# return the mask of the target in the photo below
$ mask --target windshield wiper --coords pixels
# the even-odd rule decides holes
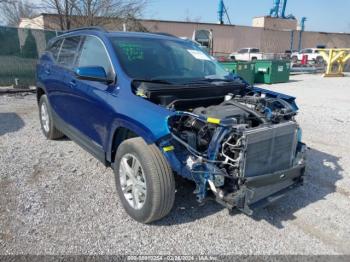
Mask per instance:
[[[196,84],[205,84],[217,82],[233,82],[233,80],[223,79],[206,78],[204,79],[200,79],[184,83],[187,85]]]
[[[214,78],[206,78],[203,80],[210,82],[230,82],[234,81],[232,79],[228,79]]]
[[[173,83],[166,80],[156,79],[133,79],[133,83],[134,81],[139,82],[155,83],[162,84],[172,85]]]

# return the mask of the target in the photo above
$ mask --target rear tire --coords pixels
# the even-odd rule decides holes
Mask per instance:
[[[160,219],[166,216],[171,210],[173,206],[175,198],[175,182],[173,173],[166,159],[155,144],[148,145],[142,138],[138,137],[126,140],[120,144],[117,151],[113,167],[115,175],[116,186],[118,194],[124,208],[128,214],[130,216],[137,221],[146,224]]]
[[[40,98],[39,103],[39,115],[41,127],[43,133],[47,139],[51,140],[55,140],[64,137],[64,134],[56,128],[52,115],[52,113],[51,108],[46,95],[42,95]]]

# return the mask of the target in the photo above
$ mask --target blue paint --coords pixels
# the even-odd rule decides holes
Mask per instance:
[[[281,16],[282,18],[286,18],[285,11],[286,11],[287,1],[289,0],[284,0],[283,3],[282,7]]]
[[[218,7],[218,20],[219,24],[223,24],[224,23],[223,19],[224,13],[224,4],[223,0],[219,0]]]
[[[295,19],[295,18],[292,14],[288,15],[286,15],[286,9],[288,1],[289,0],[274,0],[273,4],[273,8],[271,9],[270,10],[270,16],[275,18],[290,19]]]
[[[97,67],[93,66],[95,67],[80,67],[75,69],[75,74],[80,78],[90,79],[94,79],[102,81],[107,81],[107,76],[105,71],[103,67]]]
[[[307,20],[307,18],[306,17],[302,17],[301,22],[301,31],[305,31],[305,23]]]
[[[267,95],[268,97],[275,98],[279,98],[284,100],[291,104],[294,110],[297,111],[299,110],[298,106],[296,104],[295,99],[296,99],[295,97],[280,93],[269,90],[256,87],[254,87],[251,89],[255,92],[256,92]]]
[[[51,106],[55,113],[67,124],[89,139],[94,144],[99,146],[104,151],[106,163],[112,162],[112,149],[116,132],[122,128],[130,130],[150,144],[155,143],[168,160],[173,170],[180,175],[195,181],[199,187],[199,198],[205,198],[208,179],[212,178],[215,166],[209,163],[197,163],[194,169],[197,173],[192,172],[186,165],[186,160],[192,154],[181,146],[165,153],[162,148],[174,144],[168,125],[168,118],[180,114],[191,114],[186,112],[176,112],[155,104],[133,93],[131,87],[132,79],[128,76],[119,62],[109,37],[127,36],[134,37],[146,37],[156,39],[175,40],[167,36],[129,32],[127,33],[108,33],[95,30],[82,30],[59,36],[57,40],[69,36],[97,37],[104,46],[109,56],[114,72],[117,72],[117,76],[113,83],[80,79],[77,75],[94,78],[107,79],[105,69],[96,67],[65,67],[57,64],[48,52],[41,57],[37,67],[37,85],[43,88],[48,97]],[[223,138],[230,132],[232,124],[224,121],[219,125],[206,153],[209,160],[216,160]],[[247,92],[251,91],[265,94],[270,97],[282,98],[291,104],[298,111],[294,97],[255,87],[251,87],[246,83]],[[267,109],[266,114],[270,115]],[[201,120],[206,121],[202,116]]]
[[[273,5],[273,7],[270,11],[270,15],[271,17],[275,17],[278,18],[279,16],[280,4],[281,0],[274,0]]]

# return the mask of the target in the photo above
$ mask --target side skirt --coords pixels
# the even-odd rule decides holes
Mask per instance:
[[[75,142],[84,149],[100,161],[106,166],[108,166],[108,162],[106,160],[106,155],[102,147],[83,134],[75,128],[68,124],[63,120],[52,110],[52,115],[56,128],[60,130],[62,132],[68,137]]]

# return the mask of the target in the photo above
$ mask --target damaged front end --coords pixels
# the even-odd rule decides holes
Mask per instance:
[[[172,151],[167,156],[178,160],[178,167],[176,171],[183,176],[195,181],[197,199],[200,203],[208,196],[208,192],[212,192],[218,202],[229,208],[237,208],[250,215],[257,206],[263,206],[278,199],[288,190],[302,184],[305,167],[304,158],[305,145],[301,141],[301,131],[294,119],[296,112],[296,106],[279,97],[261,92],[257,89],[245,95],[239,95],[227,94],[221,104],[204,107],[198,107],[184,111],[176,111],[176,115],[169,118],[168,122],[171,133],[170,143],[174,146]]]
[[[195,193],[199,202],[203,202],[206,198],[213,195],[218,202],[229,208],[237,208],[246,213],[251,215],[254,208],[266,205],[278,199],[291,189],[302,184],[305,167],[304,154],[306,147],[301,141],[301,131],[295,119],[298,109],[294,102],[295,98],[270,91],[253,87],[249,87],[239,81],[214,85],[199,85],[189,86],[159,85],[143,83],[135,87],[135,94],[142,93],[142,97],[169,109],[172,113],[168,119],[168,124],[170,135],[158,142],[174,171],[178,174],[195,182],[196,186]]]

